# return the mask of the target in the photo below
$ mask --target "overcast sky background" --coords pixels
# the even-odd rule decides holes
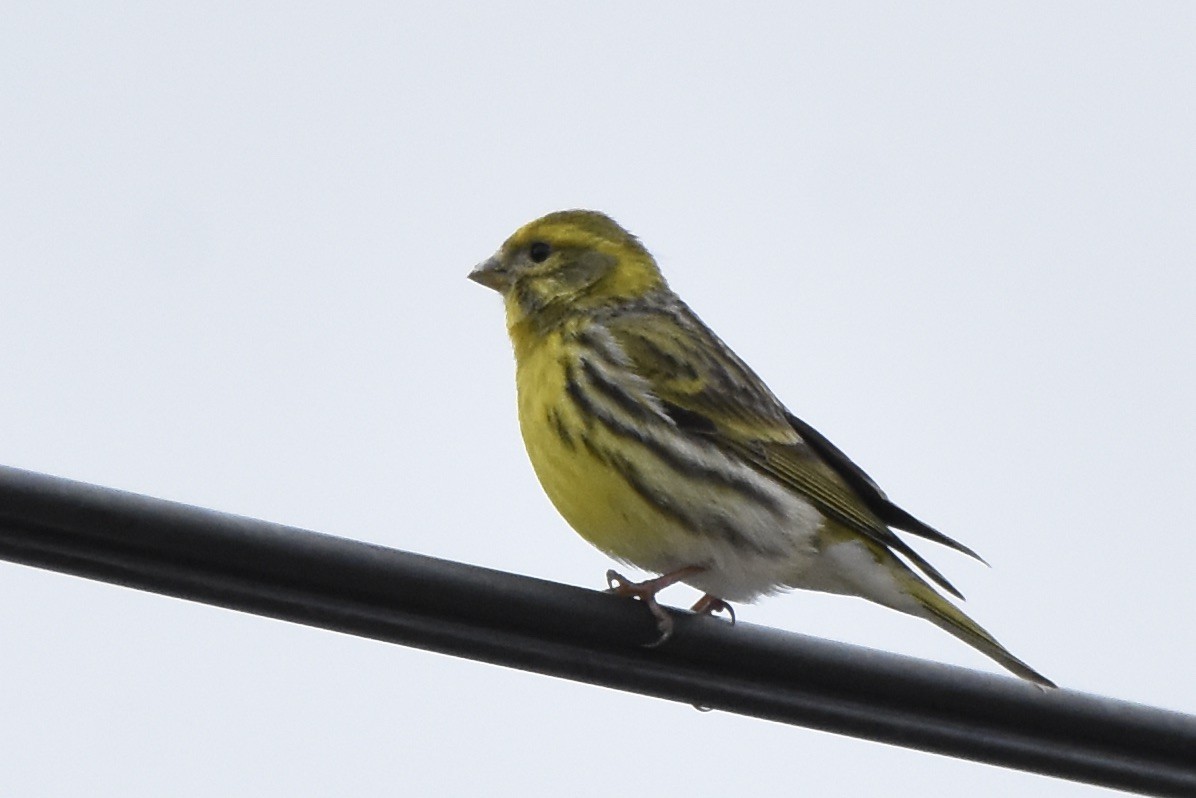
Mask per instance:
[[[861,463],[900,504],[984,554],[992,570],[930,543],[918,545],[968,596],[967,610],[1028,663],[1068,687],[1196,713],[1192,497],[1196,474],[1196,146],[1196,5],[1082,2],[1002,4],[537,4],[499,6],[371,4],[6,3],[0,30],[0,463],[578,585],[601,587],[608,561],[565,527],[537,486],[516,431],[512,361],[498,296],[464,279],[517,225],[560,207],[601,208],[636,232],[659,258],[672,285],[790,406]],[[0,564],[0,794],[16,796],[396,795],[869,795],[1080,796],[1096,788],[616,692],[331,633],[8,564]],[[987,670],[991,662],[932,626],[855,600],[798,593],[740,609],[740,619]],[[665,599],[688,605],[693,591],[675,587]]]

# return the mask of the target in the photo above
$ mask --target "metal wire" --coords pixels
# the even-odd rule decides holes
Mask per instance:
[[[698,705],[1096,784],[1157,795],[1196,796],[1196,717],[1067,690],[1044,691],[1017,680],[774,630],[677,613],[675,637],[659,648],[642,647],[657,635],[649,614],[636,602],[591,591],[0,466],[0,558],[12,561],[313,626]]]

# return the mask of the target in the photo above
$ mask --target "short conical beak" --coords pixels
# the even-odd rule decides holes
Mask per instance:
[[[509,287],[511,282],[510,276],[497,255],[477,265],[468,275],[469,279],[501,293]]]

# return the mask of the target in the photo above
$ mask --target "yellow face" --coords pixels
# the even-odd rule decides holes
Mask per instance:
[[[493,257],[481,264],[470,274],[470,278],[503,294],[507,301],[508,312],[529,320],[547,314],[556,317],[566,310],[587,308],[637,297],[665,284],[652,257],[637,239],[608,217],[598,212],[577,210],[553,213],[529,223],[515,232]]]

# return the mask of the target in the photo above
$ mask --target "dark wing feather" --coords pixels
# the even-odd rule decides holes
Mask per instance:
[[[802,420],[787,412],[785,417],[801,437],[823,457],[856,492],[875,514],[888,525],[947,546],[987,564],[975,551],[931,527],[891,502],[875,482],[865,472],[824,436]]]

